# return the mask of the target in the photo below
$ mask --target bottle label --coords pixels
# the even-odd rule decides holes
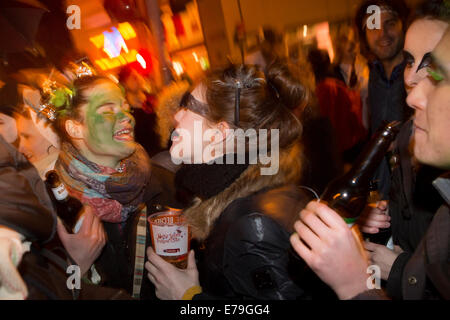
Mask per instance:
[[[56,199],[59,201],[63,200],[69,196],[68,192],[64,185],[65,184],[60,184],[58,187],[54,188],[52,188],[52,191]]]
[[[349,227],[350,228],[356,223],[357,219],[358,218],[344,218],[344,220]]]

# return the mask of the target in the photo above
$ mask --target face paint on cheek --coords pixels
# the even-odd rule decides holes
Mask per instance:
[[[99,146],[114,145],[115,142],[113,138],[114,123],[116,122],[115,115],[113,114],[97,114],[97,108],[100,104],[100,102],[104,99],[103,95],[98,97],[93,97],[88,105],[86,115],[86,121],[88,130],[88,134],[87,138],[90,145]]]

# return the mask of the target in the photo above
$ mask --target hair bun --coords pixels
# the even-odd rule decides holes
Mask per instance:
[[[307,84],[309,81],[301,71],[299,67],[289,62],[285,61],[276,60],[267,67],[266,72],[266,79],[268,88],[282,103],[286,107],[291,110],[293,110],[308,103],[310,93],[310,89]]]

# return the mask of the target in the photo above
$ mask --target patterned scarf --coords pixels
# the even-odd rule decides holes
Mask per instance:
[[[92,206],[96,214],[101,220],[106,222],[121,223],[126,221],[131,213],[133,213],[143,201],[144,190],[150,179],[150,160],[147,154],[141,146],[137,145],[136,151],[130,156],[122,160],[119,171],[114,169],[96,164],[88,160],[84,157],[69,143],[63,143],[61,152],[58,160],[56,164],[56,169],[59,174],[62,181],[66,186],[70,194],[78,199],[84,204]]]

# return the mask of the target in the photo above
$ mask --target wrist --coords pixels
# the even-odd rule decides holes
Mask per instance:
[[[346,300],[350,299],[359,294],[367,290],[368,290],[367,283],[367,276],[366,274],[362,274],[357,277],[355,277],[345,283],[340,285],[334,289],[336,293],[340,300]]]

